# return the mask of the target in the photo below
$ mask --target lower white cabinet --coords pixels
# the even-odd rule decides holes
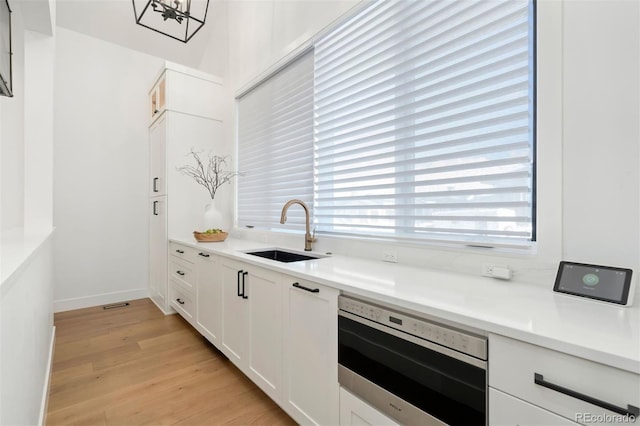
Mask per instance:
[[[339,424],[342,426],[380,426],[384,425],[395,426],[399,426],[396,422],[352,394],[343,388],[340,388],[340,413]],[[493,423],[488,423],[492,425]]]
[[[284,292],[285,305],[284,328],[284,390],[283,407],[299,424],[337,425],[339,420],[339,388],[337,371],[337,301],[339,293],[336,289],[291,277],[285,275]]]
[[[196,268],[197,272],[196,297],[196,322],[198,331],[216,346],[221,341],[222,321],[222,282],[219,271],[219,260],[217,256],[203,251],[197,251],[197,264]]]
[[[150,200],[149,204],[150,216],[149,257],[149,291],[151,300],[164,312],[168,313],[167,292],[167,264],[168,260],[167,251],[167,226],[166,203],[166,197],[157,197]]]
[[[262,268],[222,257],[220,263],[222,283],[222,304],[223,318],[221,350],[268,395],[276,402],[280,402],[281,396],[282,362],[282,291],[281,274]]]
[[[500,391],[523,403],[521,407],[531,404],[541,408],[543,412],[536,415],[552,414],[582,424],[610,424],[610,419],[618,419],[622,422],[634,415],[640,406],[640,375],[567,354],[491,333],[489,337],[489,389]],[[507,423],[514,424],[511,420],[515,412],[513,400],[507,404],[495,391],[490,394],[490,416],[497,421],[504,418]],[[619,413],[629,412],[628,416]]]
[[[170,280],[169,290],[170,296],[170,304],[176,311],[179,314],[193,326],[195,327],[195,320],[196,310],[195,299],[193,293],[187,290],[177,282],[174,280]]]
[[[489,420],[488,424],[492,426],[537,426],[544,425],[567,426],[574,426],[579,424],[522,400],[511,396],[490,387],[489,392]]]

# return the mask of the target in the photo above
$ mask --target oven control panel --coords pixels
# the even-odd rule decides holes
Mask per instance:
[[[487,342],[486,338],[474,335],[404,313],[393,310],[389,308],[377,306],[369,303],[344,296],[339,297],[339,309],[380,324],[438,344],[483,360],[487,360]]]

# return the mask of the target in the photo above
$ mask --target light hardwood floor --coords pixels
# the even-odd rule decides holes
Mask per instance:
[[[61,425],[201,425],[236,424],[292,425],[296,423],[216,349],[178,315],[164,316],[149,299],[132,300],[130,307],[107,310],[97,307],[55,314],[56,342],[46,424],[50,426]]]

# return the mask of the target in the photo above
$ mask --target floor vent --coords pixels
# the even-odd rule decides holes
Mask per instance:
[[[111,309],[127,307],[131,305],[130,304],[129,302],[121,302],[123,303],[118,303],[106,305],[102,306],[103,310],[107,310]]]

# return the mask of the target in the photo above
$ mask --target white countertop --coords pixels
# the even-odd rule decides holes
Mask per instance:
[[[503,335],[640,374],[640,306],[622,307],[554,293],[550,286],[534,285],[410,266],[336,255],[320,259],[302,262],[282,263],[242,253],[248,250],[274,247],[264,243],[229,238],[225,242],[209,243],[198,243],[191,238],[177,239],[173,241],[215,254],[232,257],[245,262],[330,286],[355,295],[360,295],[428,316],[432,316],[491,333]]]

